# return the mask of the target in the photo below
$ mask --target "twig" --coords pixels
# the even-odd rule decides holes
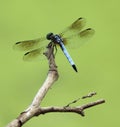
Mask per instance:
[[[100,104],[105,103],[105,100],[103,99],[99,100],[97,100],[97,101],[82,105],[83,106],[71,107],[47,107],[37,109],[40,110],[34,115],[38,116],[38,115],[52,112],[71,112],[79,114],[82,116],[85,116],[84,111],[86,109]]]
[[[84,116],[84,110],[93,106],[95,106],[104,103],[105,101],[104,99],[98,100],[94,102],[89,103],[81,106],[75,107],[69,107],[72,103],[76,103],[80,98],[76,100],[74,100],[71,104],[70,102],[67,106],[61,107],[51,106],[53,107],[40,107],[40,105],[41,103],[48,91],[56,80],[57,80],[59,76],[57,71],[57,67],[54,60],[54,52],[53,54],[54,48],[54,44],[53,46],[50,42],[47,48],[48,50],[44,54],[47,58],[49,62],[49,71],[46,79],[42,86],[38,91],[31,104],[26,110],[21,113],[20,114],[17,118],[10,122],[6,127],[20,127],[24,124],[30,119],[35,116],[37,116],[41,114],[44,114],[52,112],[72,112],[82,115],[80,116]],[[84,96],[80,99],[89,98],[87,97],[91,97],[96,94],[95,93],[91,93],[86,96]]]
[[[47,47],[47,51],[44,54],[47,58],[49,62],[49,71],[46,79],[42,86],[38,91],[36,95],[33,100],[32,104],[24,111],[23,111],[19,117],[8,124],[7,127],[19,127],[24,123],[28,121],[28,120],[34,116],[34,111],[35,113],[36,109],[38,109],[43,99],[47,93],[48,91],[51,87],[53,83],[57,80],[59,76],[57,71],[57,67],[54,60],[54,55],[53,50],[54,52],[54,45],[53,47],[52,43],[49,43]]]
[[[82,99],[88,98],[92,97],[98,93],[94,92],[90,92],[89,94],[82,97]]]
[[[65,106],[63,107],[68,107],[72,104],[77,102],[81,99],[84,99],[89,98],[97,94],[96,92],[90,92],[89,94],[77,99],[72,101],[72,102],[69,103]]]

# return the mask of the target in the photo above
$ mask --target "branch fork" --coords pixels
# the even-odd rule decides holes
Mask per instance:
[[[41,87],[38,91],[33,100],[31,104],[25,111],[21,112],[19,116],[8,124],[6,127],[20,127],[33,117],[36,116],[40,116],[38,115],[54,112],[70,112],[80,114],[81,116],[85,116],[84,111],[86,109],[100,104],[105,103],[105,100],[103,99],[98,100],[94,102],[91,102],[87,104],[82,105],[82,106],[73,107],[69,106],[74,103],[75,103],[81,99],[84,99],[90,97],[97,94],[94,92],[90,93],[87,95],[77,99],[71,102],[65,106],[61,107],[56,106],[46,107],[40,107],[41,103],[48,91],[54,83],[58,78],[59,77],[56,64],[55,65],[54,54],[54,45],[51,44],[53,43],[49,43],[47,47],[47,51],[43,54],[47,57],[49,64],[49,69],[47,77],[45,81]]]

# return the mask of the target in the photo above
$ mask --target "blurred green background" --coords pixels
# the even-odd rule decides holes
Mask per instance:
[[[0,127],[5,126],[9,122],[18,116],[20,112],[27,108],[27,107],[31,102],[35,94],[43,82],[46,77],[48,69],[48,65],[46,60],[38,62],[23,62],[22,57],[23,53],[14,51],[12,47],[15,42],[22,40],[38,38],[38,37],[46,35],[46,33],[51,32],[58,32],[70,24],[79,17],[85,17],[87,20],[87,26],[85,27],[90,27],[94,28],[96,32],[93,38],[86,44],[80,48],[73,50],[69,50],[69,51],[75,62],[78,68],[79,73],[75,73],[67,61],[61,51],[57,52],[56,59],[60,76],[58,81],[54,84],[51,90],[49,91],[42,104],[42,106],[50,106],[52,105],[63,106],[75,99],[87,94],[92,91],[96,91],[98,95],[90,99],[80,101],[73,105],[79,105],[102,98],[106,99],[106,103],[86,110],[86,116],[82,118],[81,116],[75,114],[65,113],[54,113],[43,115],[39,117],[34,118],[25,124],[24,127],[41,126],[47,127],[51,126],[64,127],[82,126],[87,127],[96,127],[107,126],[111,127],[116,126],[120,126],[119,116],[119,112],[120,102],[119,103],[120,89],[120,44],[119,32],[120,24],[120,14],[119,16],[120,8],[120,2],[117,0],[52,0],[5,0],[0,0]]]

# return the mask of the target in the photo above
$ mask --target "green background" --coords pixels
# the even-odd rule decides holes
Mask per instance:
[[[79,17],[84,17],[87,19],[87,23],[86,27],[90,27],[94,28],[96,32],[93,38],[86,44],[80,48],[73,50],[69,50],[69,51],[75,62],[77,66],[79,72],[75,73],[67,61],[63,54],[59,50],[56,56],[56,61],[58,66],[59,74],[60,75],[59,79],[48,93],[41,106],[50,106],[52,105],[63,106],[75,99],[87,94],[92,91],[96,91],[98,95],[90,99],[82,100],[73,105],[79,105],[102,98],[106,99],[106,103],[86,110],[86,116],[82,117],[76,114],[68,113],[53,113],[40,116],[32,119],[25,124],[24,127],[41,126],[47,127],[51,126],[64,127],[82,126],[87,127],[106,127],[120,126],[119,113],[120,101],[119,103],[120,89],[120,58],[120,30],[119,32],[120,24],[120,8],[120,4],[119,0],[49,0],[0,0],[0,127],[5,126],[9,122],[18,116],[20,112],[27,108],[31,102],[35,94],[43,82],[46,77],[48,69],[48,65],[46,60],[38,62],[25,62],[21,59],[23,54],[21,52],[17,52],[12,49],[12,45],[17,41],[37,38],[45,35],[49,32],[58,32],[60,31]]]

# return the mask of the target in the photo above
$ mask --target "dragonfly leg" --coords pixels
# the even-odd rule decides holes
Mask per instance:
[[[47,46],[46,48],[49,48],[53,45],[51,41]]]
[[[54,46],[55,46],[53,42],[50,42],[47,46],[46,48],[51,48],[51,49],[48,55],[48,59],[49,59],[53,52],[54,48]]]
[[[54,55],[56,55],[57,51],[57,47],[58,46],[54,45],[55,49],[55,51]]]

